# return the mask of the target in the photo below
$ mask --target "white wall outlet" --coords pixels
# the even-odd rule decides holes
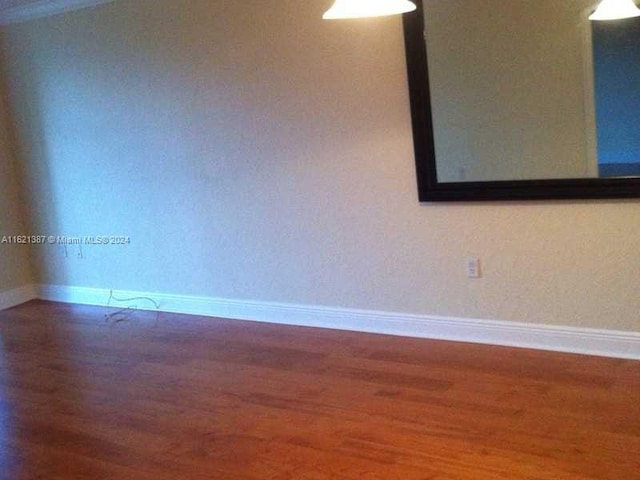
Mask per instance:
[[[481,263],[480,258],[474,257],[466,259],[466,271],[468,278],[482,278]]]

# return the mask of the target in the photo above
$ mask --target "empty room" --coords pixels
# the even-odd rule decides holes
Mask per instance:
[[[640,480],[640,9],[637,0],[248,0],[0,0],[0,480]]]

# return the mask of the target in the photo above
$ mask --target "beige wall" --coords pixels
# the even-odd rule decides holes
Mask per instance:
[[[28,247],[7,242],[14,241],[4,238],[28,234],[23,222],[22,213],[22,206],[19,196],[18,183],[11,144],[11,136],[7,121],[7,114],[4,101],[4,93],[0,91],[0,293],[8,291],[31,283],[31,274],[28,253]]]
[[[325,23],[319,18],[331,1],[266,0],[243,2],[120,0],[112,4],[8,28],[6,44],[25,164],[29,178],[34,222],[39,230],[68,235],[129,235],[130,246],[85,247],[82,258],[63,256],[58,246],[38,250],[39,281],[46,283],[404,312],[632,330],[640,330],[639,260],[640,202],[623,201],[466,204],[418,204],[400,18]],[[465,278],[464,259],[476,255],[484,260],[484,279]]]

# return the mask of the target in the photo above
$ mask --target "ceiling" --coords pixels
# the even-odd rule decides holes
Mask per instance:
[[[114,0],[0,0],[0,24],[7,24],[20,22],[57,14],[69,11],[105,3]]]

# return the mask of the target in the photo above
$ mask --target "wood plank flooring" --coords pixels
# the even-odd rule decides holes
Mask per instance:
[[[122,322],[105,321],[106,309],[35,301],[0,313],[0,479],[5,480],[119,479],[130,480],[207,479],[224,480],[640,480],[640,362],[526,350],[282,326],[168,314],[134,312]]]

